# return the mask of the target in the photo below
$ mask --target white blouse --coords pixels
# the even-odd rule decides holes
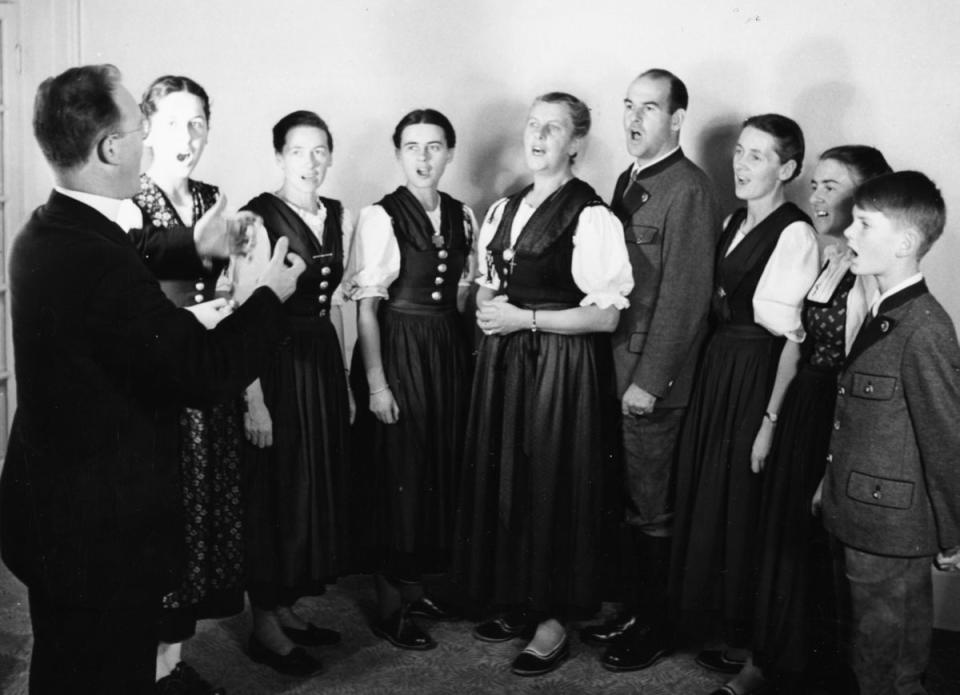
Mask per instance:
[[[581,306],[595,305],[602,309],[611,306],[621,310],[629,306],[627,296],[633,288],[634,281],[621,222],[607,207],[594,205],[583,209],[579,216],[573,240],[571,271],[575,284],[586,295],[580,302]],[[496,233],[506,206],[507,198],[502,198],[493,204],[481,229],[478,247],[478,284],[494,291],[500,290],[500,280],[494,268],[487,268],[486,249]],[[510,242],[514,246],[523,228],[536,210],[524,200],[519,206],[511,227]]]
[[[362,209],[358,219],[357,228],[343,285],[346,296],[353,300],[375,297],[389,298],[388,287],[399,277],[401,262],[400,248],[394,232],[392,219],[382,206],[375,204]],[[476,259],[474,236],[477,225],[474,214],[470,207],[463,204],[466,227],[465,232],[469,253],[459,282],[460,286],[469,286],[476,272]],[[442,221],[441,205],[431,211],[425,211],[436,233],[440,233]]]
[[[801,343],[805,337],[801,316],[804,299],[820,272],[819,251],[814,230],[807,222],[798,221],[790,224],[783,230],[759,280],[752,299],[755,322],[777,336],[782,336],[794,342]],[[726,253],[728,255],[750,232],[744,233],[741,228],[736,233]]]
[[[255,242],[252,252],[246,257],[232,256],[223,277],[227,288],[233,287],[233,298],[240,303],[246,300],[255,289],[257,280],[264,270],[272,255],[272,248],[266,228],[259,221],[254,228]],[[322,237],[327,211],[322,202],[319,200],[319,211],[315,214],[294,205],[286,203],[305,223],[320,241]],[[341,224],[343,237],[342,246],[346,264],[348,260],[348,253],[354,234],[354,221],[347,207],[342,207]],[[331,306],[341,306],[345,300],[342,280],[330,297]]]

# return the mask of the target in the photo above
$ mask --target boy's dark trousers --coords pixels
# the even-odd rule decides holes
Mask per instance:
[[[862,695],[924,695],[923,676],[929,660],[933,618],[931,557],[893,557],[871,554],[844,545],[843,550],[844,572],[849,583],[852,630],[852,664]]]

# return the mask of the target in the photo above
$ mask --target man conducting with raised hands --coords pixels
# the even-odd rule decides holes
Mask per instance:
[[[0,484],[0,537],[3,560],[28,589],[34,641],[30,677],[30,693],[132,694],[153,692],[160,594],[181,553],[177,414],[184,405],[195,406],[237,396],[256,375],[285,334],[281,301],[290,296],[305,265],[280,242],[252,297],[229,317],[219,304],[205,318],[177,308],[165,298],[145,259],[156,267],[166,260],[176,264],[197,245],[211,250],[250,220],[221,217],[222,205],[199,223],[196,238],[189,230],[179,235],[127,235],[119,224],[124,201],[138,191],[143,135],[142,114],[113,65],[75,67],[40,84],[34,103],[34,131],[57,185],[46,203],[36,210],[15,240],[11,261],[12,319],[18,402]],[[221,322],[209,331],[198,319],[214,323]]]

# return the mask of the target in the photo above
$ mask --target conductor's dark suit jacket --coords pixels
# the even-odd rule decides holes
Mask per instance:
[[[629,298],[630,306],[621,312],[618,326],[612,338],[618,399],[632,382],[658,398],[657,407],[682,407],[687,405],[700,348],[707,331],[707,316],[712,285],[715,248],[721,222],[718,206],[710,179],[678,149],[663,160],[641,171],[631,185],[631,168],[622,173],[617,183],[611,207],[623,223],[635,284]]]
[[[877,316],[858,334],[839,379],[834,424],[823,490],[822,507],[825,527],[845,545],[876,555],[903,557],[931,556],[944,549],[960,546],[960,349],[953,323],[922,281],[884,299]]]
[[[89,206],[54,191],[45,205],[37,209],[15,240],[10,263],[13,333],[18,402],[0,484],[0,538],[3,560],[26,585],[49,600],[68,605],[153,604],[178,567],[183,540],[178,479],[177,412],[184,405],[200,406],[238,395],[257,375],[284,335],[282,306],[274,293],[264,288],[210,332],[189,313],[168,302],[141,255],[158,271],[167,263],[181,268],[191,242],[147,245],[143,235],[127,236],[122,229]]]

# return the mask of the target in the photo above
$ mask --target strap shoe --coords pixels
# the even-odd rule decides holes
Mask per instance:
[[[608,670],[617,672],[641,670],[650,667],[671,650],[671,645],[663,630],[655,629],[648,626],[635,623],[612,644],[608,647],[601,659],[601,665]]]

